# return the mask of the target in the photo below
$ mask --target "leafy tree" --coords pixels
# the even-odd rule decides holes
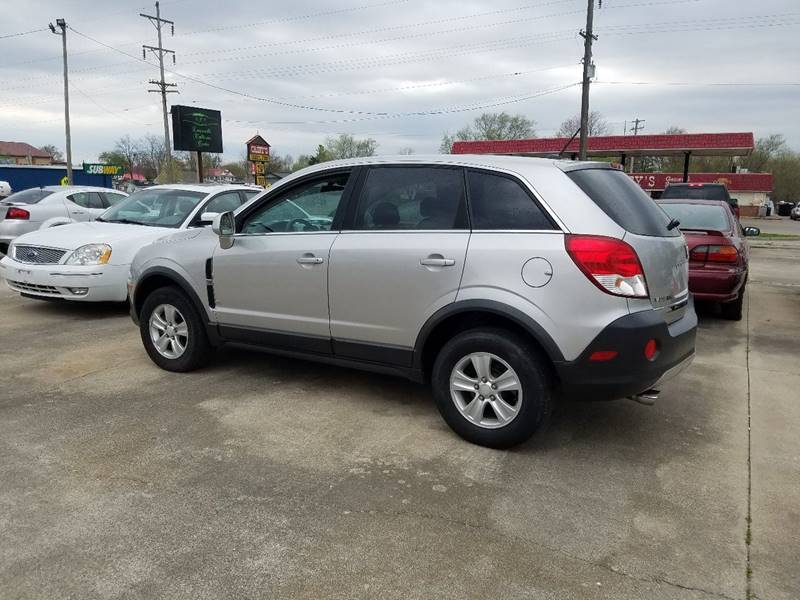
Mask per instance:
[[[742,166],[754,172],[759,172],[763,171],[772,159],[788,150],[785,139],[782,134],[772,134],[767,137],[758,139],[755,145],[753,152],[743,160]]]
[[[588,118],[588,136],[593,136],[608,135],[610,132],[610,126],[601,113],[597,111],[590,111]],[[561,124],[557,134],[560,137],[571,137],[580,129],[580,113],[564,120]]]
[[[452,150],[452,146],[455,141],[488,140],[517,139],[527,139],[536,137],[535,122],[522,115],[510,115],[504,111],[500,113],[484,113],[474,119],[472,123],[459,130],[455,134],[445,133],[440,144],[440,152],[449,154]]]
[[[55,145],[50,144],[42,146],[42,147],[39,149],[49,154],[54,162],[63,162],[64,158],[62,153]]]
[[[236,179],[244,181],[246,180],[249,173],[248,167],[246,162],[240,161],[222,163],[221,168],[230,171],[231,173]]]
[[[333,160],[369,156],[373,156],[377,148],[377,141],[371,138],[361,139],[357,139],[353,136],[348,134],[340,134],[337,138],[329,137],[325,140],[324,148],[330,158],[327,160]],[[317,162],[324,162],[320,160]]]

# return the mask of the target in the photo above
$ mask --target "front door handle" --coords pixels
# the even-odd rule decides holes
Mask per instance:
[[[297,263],[302,264],[322,264],[324,260],[320,257],[308,256],[302,256],[297,259]]]
[[[76,215],[85,214],[85,212],[83,211],[71,211],[71,214]]]
[[[428,257],[420,260],[420,265],[425,266],[435,266],[440,267],[451,266],[455,265],[455,259],[438,258]]]

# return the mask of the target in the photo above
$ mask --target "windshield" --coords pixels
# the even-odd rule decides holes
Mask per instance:
[[[179,227],[207,194],[200,192],[161,188],[159,189],[146,189],[137,192],[110,208],[99,217],[98,221],[127,223],[153,226],[175,228]]]
[[[664,203],[660,206],[669,216],[679,221],[681,230],[699,230],[730,231],[731,227],[728,217],[728,211],[725,207],[717,205],[699,204]]]
[[[25,190],[12,194],[2,201],[7,202],[11,202],[27,204],[35,204],[53,193],[53,191],[47,190],[40,188],[33,188]]]
[[[728,195],[725,187],[721,185],[707,185],[701,186],[679,185],[671,185],[666,188],[661,196],[662,199],[700,199],[709,200],[728,201]]]

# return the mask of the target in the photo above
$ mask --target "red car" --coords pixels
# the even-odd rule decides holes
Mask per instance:
[[[748,275],[748,245],[744,237],[759,235],[761,231],[755,227],[742,227],[725,201],[679,199],[681,200],[658,200],[659,205],[678,226],[686,238],[689,254],[689,288],[696,300],[720,303],[723,317],[734,320],[741,320],[744,293]]]

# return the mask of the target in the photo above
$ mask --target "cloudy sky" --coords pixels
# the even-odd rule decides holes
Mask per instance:
[[[391,154],[409,146],[419,153],[436,151],[443,132],[456,130],[484,111],[518,112],[536,121],[538,137],[553,136],[562,120],[579,109],[582,41],[578,34],[585,22],[586,0],[361,0],[272,2],[191,0],[162,0],[162,16],[175,21],[175,37],[165,33],[164,46],[176,51],[176,64],[168,63],[167,79],[179,84],[170,101],[222,110],[225,159],[240,159],[244,141],[258,131],[282,154],[311,153],[325,137],[344,132],[377,139],[380,153]],[[605,0],[595,16],[597,83],[592,86],[591,109],[600,111],[619,135],[626,120],[646,119],[644,133],[658,133],[675,124],[693,132],[754,131],[757,136],[783,132],[792,147],[800,149],[800,69],[797,50],[800,33],[799,0]],[[60,39],[45,28],[58,17],[67,19],[70,60],[70,93],[74,163],[92,159],[124,135],[163,134],[159,96],[148,92],[147,80],[159,77],[152,55],[143,63],[141,44],[157,45],[155,28],[138,14],[155,8],[138,0],[30,0],[4,12],[0,29],[0,139],[63,146],[63,92]]]

